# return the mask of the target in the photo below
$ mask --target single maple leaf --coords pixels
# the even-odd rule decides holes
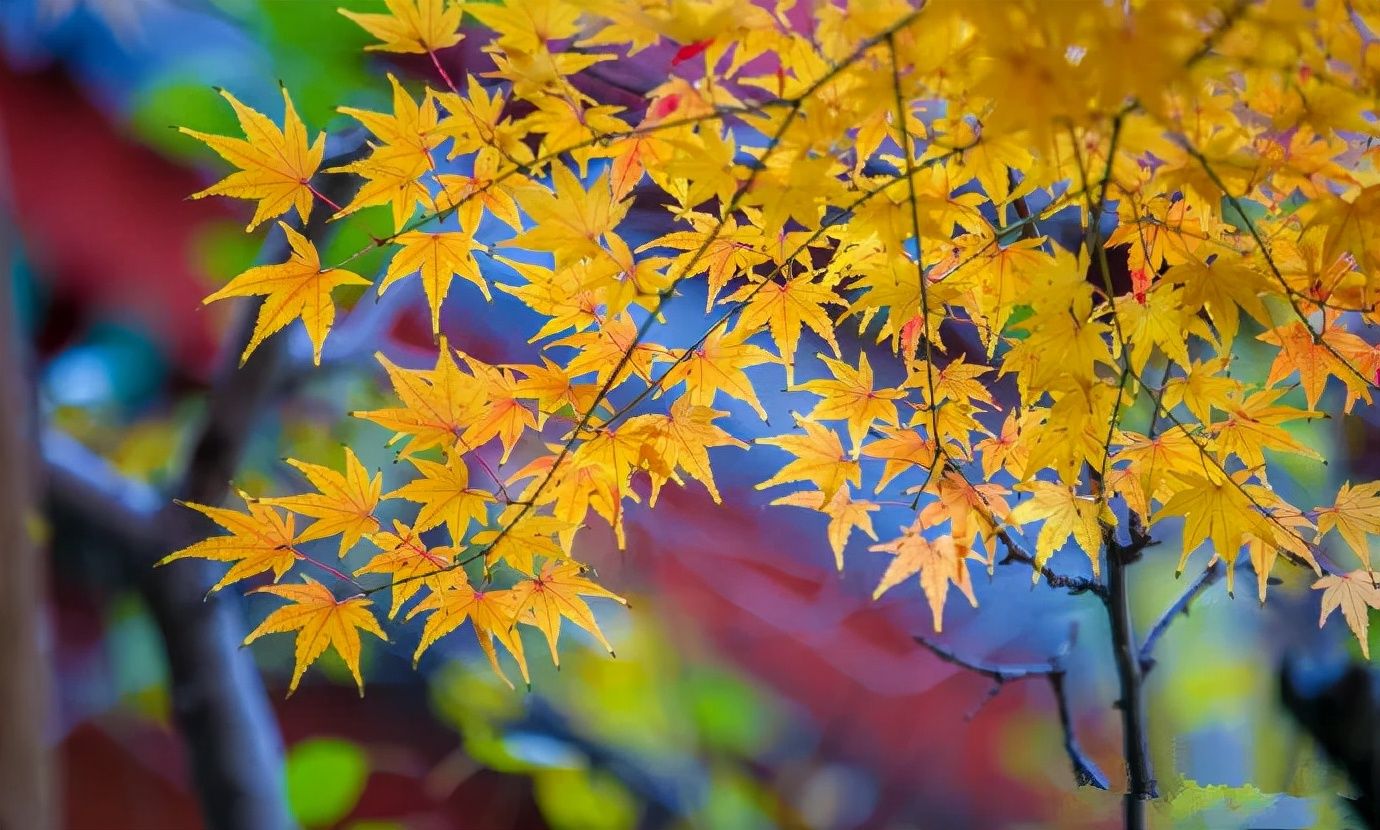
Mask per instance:
[[[934,443],[918,430],[898,427],[882,427],[879,431],[884,437],[861,447],[861,456],[883,460],[885,464],[874,492],[879,493],[898,475],[914,467],[919,467],[929,470],[933,468],[937,460]]]
[[[458,44],[463,37],[459,31],[463,10],[462,3],[445,0],[384,0],[388,14],[357,13],[344,9],[337,10],[382,42],[364,46],[366,50],[405,53],[428,53]]]
[[[441,306],[449,291],[452,278],[459,275],[479,288],[486,301],[491,300],[489,289],[473,253],[478,246],[470,234],[463,232],[447,232],[433,233],[410,231],[400,235],[395,241],[403,247],[394,254],[378,287],[380,295],[397,280],[415,273],[420,277],[430,310],[433,335],[440,336],[439,317]]]
[[[826,499],[832,499],[837,491],[846,483],[860,486],[861,470],[858,461],[849,457],[843,448],[838,435],[834,431],[796,414],[795,420],[805,431],[805,435],[786,435],[757,439],[756,443],[776,446],[798,456],[769,479],[756,485],[758,490],[781,484],[799,481],[809,481],[815,484]]]
[[[568,560],[549,560],[543,564],[539,574],[529,579],[518,582],[512,589],[515,601],[524,611],[517,619],[537,627],[545,636],[555,665],[560,666],[557,644],[563,617],[588,632],[613,656],[614,650],[599,628],[594,615],[582,596],[603,597],[627,605],[627,601],[583,576],[584,568],[578,563]]]
[[[1115,516],[1097,499],[1079,496],[1065,485],[1042,481],[1034,481],[1024,486],[1032,492],[1032,497],[1018,504],[1011,512],[1010,518],[1014,524],[1021,525],[1037,520],[1043,520],[1037,539],[1037,545],[1032,582],[1039,581],[1039,572],[1058,548],[1071,536],[1088,557],[1095,578],[1100,575],[1100,552],[1102,544],[1101,521],[1116,524]]]
[[[330,295],[335,288],[346,285],[369,285],[369,280],[345,269],[322,269],[318,253],[311,241],[284,223],[280,224],[292,249],[289,259],[284,263],[254,267],[236,277],[225,286],[203,299],[203,305],[233,297],[263,296],[253,333],[241,357],[241,366],[264,339],[300,317],[312,342],[314,363],[319,366],[322,346],[335,317],[335,307]]]
[[[485,399],[483,382],[459,369],[446,338],[441,337],[436,362],[433,370],[415,370],[398,367],[380,352],[375,356],[384,367],[402,406],[350,413],[356,417],[367,419],[395,431],[391,444],[405,438],[409,439],[399,454],[404,458],[435,446],[454,447],[458,437],[484,414]]]
[[[246,646],[265,634],[297,631],[293,673],[288,692],[289,697],[296,690],[305,670],[321,656],[327,647],[333,647],[353,675],[362,698],[363,683],[359,665],[362,648],[360,632],[365,631],[387,642],[387,638],[369,608],[371,601],[361,596],[339,600],[326,587],[304,575],[304,584],[271,585],[257,589],[251,593],[267,593],[289,600],[290,604],[274,610],[243,640]]]
[[[869,514],[880,509],[879,505],[867,500],[855,500],[851,498],[847,485],[839,488],[831,500],[825,502],[821,491],[799,491],[773,500],[770,504],[802,507],[822,512],[829,517],[827,536],[835,557],[837,569],[842,572],[844,563],[844,551],[851,532],[855,528],[860,530],[873,540],[878,540]]]
[[[811,274],[806,273],[783,282],[746,285],[728,297],[726,301],[746,303],[738,325],[748,331],[757,331],[764,325],[768,326],[786,370],[788,385],[794,385],[794,361],[803,326],[808,326],[829,345],[835,357],[841,356],[834,332],[834,325],[825,306],[830,305],[845,305],[831,285],[813,280]]]
[[[303,530],[296,541],[305,542],[341,534],[339,554],[342,558],[365,534],[378,529],[379,524],[373,513],[379,503],[382,483],[381,472],[371,478],[352,450],[346,446],[345,473],[323,466],[290,459],[285,461],[302,473],[319,492],[283,497],[259,499],[260,503],[283,508],[316,520]]]
[[[212,135],[184,128],[178,130],[203,142],[240,170],[190,197],[196,200],[212,194],[258,201],[255,213],[245,231],[251,232],[262,222],[281,215],[294,207],[303,224],[307,221],[313,204],[314,193],[309,183],[323,160],[326,135],[322,132],[309,147],[306,129],[295,110],[285,87],[282,91],[285,105],[284,125],[281,130],[266,116],[244,105],[228,92],[220,89],[220,94],[231,104],[245,135],[244,139]]]
[[[1356,638],[1365,658],[1369,660],[1368,625],[1368,611],[1372,608],[1380,609],[1380,589],[1376,583],[1376,574],[1367,570],[1358,570],[1344,575],[1332,574],[1319,579],[1311,586],[1316,590],[1323,590],[1319,627],[1323,626],[1334,610],[1341,608],[1345,622]]]
[[[356,576],[367,574],[385,574],[391,577],[392,598],[388,617],[393,620],[404,604],[424,587],[435,589],[439,584],[435,575],[452,567],[456,556],[456,548],[452,546],[429,546],[420,538],[421,526],[410,527],[395,519],[393,532],[381,531],[370,535],[370,541],[382,551],[354,572]]]
[[[834,377],[814,379],[792,388],[820,395],[822,399],[807,416],[814,420],[846,420],[855,457],[861,448],[862,440],[877,420],[892,427],[898,426],[898,416],[895,401],[906,396],[902,390],[891,388],[874,390],[874,377],[867,353],[862,351],[856,369],[842,361],[820,356]]]
[[[551,559],[568,558],[574,533],[579,529],[580,523],[567,521],[532,511],[520,515],[521,505],[511,505],[501,513],[495,526],[476,533],[470,541],[471,545],[484,551],[486,569],[491,569],[500,562],[524,574],[531,575],[536,572],[534,557],[539,555]]]
[[[903,535],[886,543],[870,546],[870,551],[890,553],[895,556],[884,573],[873,594],[875,600],[887,591],[916,573],[931,608],[935,632],[942,632],[943,612],[949,584],[955,585],[975,608],[977,604],[968,568],[966,564],[967,550],[956,543],[951,536],[945,535],[931,541],[922,536],[923,524],[918,522],[902,530]]]
[[[427,614],[419,643],[414,655],[414,665],[431,645],[469,620],[472,624],[479,643],[495,672],[511,689],[513,685],[499,664],[493,643],[496,639],[512,654],[519,666],[524,681],[531,685],[521,640],[514,627],[521,608],[512,590],[475,590],[462,570],[451,570],[438,577],[441,582],[406,615],[409,620],[421,613]]]
[[[663,390],[672,388],[683,380],[686,385],[684,396],[694,405],[712,406],[718,391],[745,402],[766,422],[767,416],[745,371],[748,367],[776,361],[770,353],[758,346],[747,343],[748,331],[740,327],[731,333],[715,329],[698,348],[690,349],[689,354],[678,354],[676,361],[666,372],[660,384]]]
[[[1180,475],[1180,489],[1160,509],[1151,521],[1157,522],[1164,516],[1184,516],[1181,556],[1177,571],[1181,573],[1189,556],[1207,539],[1212,540],[1212,553],[1233,567],[1247,536],[1269,539],[1273,536],[1267,519],[1259,512],[1241,485],[1249,471],[1240,471],[1231,478],[1218,474],[1208,478],[1195,474]]]
[[[388,494],[387,499],[400,498],[422,504],[413,527],[419,533],[444,523],[454,545],[461,545],[471,520],[481,525],[486,523],[489,503],[494,501],[494,496],[486,491],[469,487],[469,471],[460,453],[451,453],[445,465],[414,457],[409,459],[422,475]]]
[[[654,506],[662,486],[671,478],[679,480],[676,471],[681,469],[690,477],[703,483],[716,504],[722,501],[714,481],[707,451],[710,447],[731,446],[746,449],[748,445],[730,435],[712,422],[727,413],[692,404],[686,395],[675,400],[667,414],[638,416],[629,420],[619,432],[642,443],[643,457],[652,480],[652,490],[648,506]]]
[[[1380,480],[1354,486],[1347,482],[1342,485],[1332,506],[1316,508],[1318,537],[1335,529],[1368,570],[1370,569],[1370,552],[1368,534],[1380,533]]]
[[[294,532],[294,520],[291,514],[285,514],[240,492],[240,497],[246,502],[247,514],[233,510],[188,502],[178,502],[203,514],[230,532],[229,536],[211,537],[169,554],[158,562],[160,566],[180,559],[195,558],[234,563],[227,573],[210,589],[212,593],[233,582],[267,571],[272,571],[274,580],[281,579],[298,558],[294,546],[299,541]]]
[[[499,437],[502,447],[499,464],[506,463],[518,441],[527,430],[537,428],[538,416],[523,401],[519,382],[509,368],[492,366],[462,353],[461,356],[473,373],[485,386],[485,413],[467,428],[460,438],[460,449],[477,449],[495,437]]]
[[[1310,326],[1300,320],[1259,334],[1257,339],[1279,347],[1266,381],[1266,386],[1272,386],[1297,371],[1309,408],[1314,408],[1321,396],[1328,378],[1335,376],[1355,390],[1343,411],[1349,411],[1356,398],[1361,397],[1369,404],[1370,395],[1365,382],[1356,377],[1355,370],[1347,365],[1338,355],[1348,351],[1367,348],[1367,344],[1354,334],[1334,326],[1315,336]]]

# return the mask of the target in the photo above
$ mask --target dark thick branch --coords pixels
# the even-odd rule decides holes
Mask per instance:
[[[1150,628],[1139,650],[1138,654],[1142,675],[1149,672],[1155,664],[1153,653],[1156,645],[1179,615],[1187,616],[1191,604],[1199,595],[1218,581],[1226,572],[1219,562],[1215,561],[1194,579],[1179,597],[1165,611]]]
[[[1115,528],[1109,525],[1103,526],[1103,545],[1106,559],[1108,601],[1106,605],[1110,625],[1112,649],[1120,693],[1116,706],[1120,710],[1123,730],[1123,753],[1127,766],[1126,821],[1128,830],[1138,830],[1145,827],[1143,803],[1158,796],[1157,784],[1150,763],[1146,736],[1143,679],[1130,611],[1126,569],[1152,541],[1138,521],[1131,521],[1131,544],[1123,545],[1116,539]]]
[[[997,665],[962,657],[953,651],[920,635],[916,635],[913,639],[941,660],[992,680],[994,684],[986,699],[993,697],[1008,683],[1035,678],[1046,678],[1054,697],[1064,737],[1064,749],[1069,758],[1076,783],[1080,786],[1090,786],[1105,790],[1109,789],[1109,782],[1093,760],[1087,755],[1078,742],[1065,687],[1066,672],[1057,656],[1046,663],[1022,665]]]

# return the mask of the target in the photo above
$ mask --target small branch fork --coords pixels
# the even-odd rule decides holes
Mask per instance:
[[[1062,665],[1062,656],[1072,646],[1073,634],[1056,655],[1045,663],[1025,665],[997,665],[964,658],[946,647],[918,634],[914,637],[915,641],[941,660],[987,678],[994,682],[983,703],[995,697],[1006,684],[1034,678],[1045,678],[1055,699],[1064,738],[1063,745],[1071,764],[1077,786],[1090,786],[1104,790],[1109,789],[1109,782],[1105,775],[1081,747],[1077,739],[1065,684],[1066,672]]]

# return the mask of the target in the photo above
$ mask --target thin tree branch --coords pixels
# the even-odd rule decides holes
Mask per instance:
[[[914,635],[915,641],[941,660],[992,680],[994,684],[986,699],[993,697],[1008,683],[1042,677],[1047,680],[1053,693],[1064,737],[1063,745],[1070,761],[1077,786],[1090,786],[1105,790],[1109,789],[1109,781],[1093,760],[1087,755],[1078,742],[1065,687],[1066,672],[1057,656],[1046,663],[1023,665],[997,665],[963,657],[951,650],[921,635]]]
[[[1192,602],[1207,589],[1220,580],[1226,571],[1219,561],[1215,561],[1194,579],[1178,598],[1173,602],[1150,628],[1139,650],[1138,655],[1142,675],[1148,673],[1155,665],[1153,654],[1156,645],[1179,615],[1187,616]]]
[[[1051,587],[1069,590],[1072,594],[1091,593],[1106,603],[1107,599],[1107,588],[1094,579],[1057,573],[1047,565],[1038,569],[1041,575]],[[1005,529],[997,531],[997,537],[1007,550],[1007,554],[998,564],[1022,563],[1035,567],[1035,558],[1010,536]]]

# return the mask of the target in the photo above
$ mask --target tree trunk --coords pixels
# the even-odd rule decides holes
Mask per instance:
[[[36,468],[28,378],[24,368],[22,342],[15,305],[14,254],[9,235],[0,227],[0,575],[0,714],[0,829],[45,830],[54,826],[51,755],[44,732],[49,722],[49,684],[47,660],[40,647],[45,579],[33,533],[36,526],[32,474]],[[9,223],[0,198],[0,223]]]

